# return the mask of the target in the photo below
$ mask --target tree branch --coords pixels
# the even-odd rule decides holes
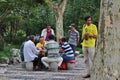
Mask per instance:
[[[68,0],[61,0],[58,6],[59,6],[59,9],[61,9],[63,15],[66,5],[67,1]]]
[[[55,14],[55,15],[58,14],[58,7],[57,3],[53,2],[55,1],[49,0],[45,0],[45,1],[48,5],[49,6],[50,6]]]
[[[55,14],[55,15],[62,14],[63,14],[66,6],[67,0],[60,0],[60,2],[58,2],[58,3],[51,0],[45,0],[46,3],[51,7]],[[59,12],[60,10],[60,14]]]
[[[45,1],[48,5],[48,6],[52,7],[54,3],[52,0],[45,0]]]
[[[5,18],[10,11],[9,8],[8,7],[0,17],[0,23],[4,18],[4,16]]]

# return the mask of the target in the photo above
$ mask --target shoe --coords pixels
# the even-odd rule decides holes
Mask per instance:
[[[36,66],[35,69],[35,71],[40,71],[42,69],[38,66]]]
[[[47,70],[51,70],[51,68],[49,67],[47,67]]]
[[[58,70],[61,70],[61,66],[58,66]]]
[[[87,74],[82,77],[84,78],[90,78],[90,74]]]

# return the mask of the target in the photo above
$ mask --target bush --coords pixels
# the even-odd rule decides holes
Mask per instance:
[[[10,52],[10,48],[7,44],[5,47],[4,45],[4,50],[2,51],[0,51],[0,59],[3,57],[8,57],[8,58],[12,57],[12,56]]]
[[[0,37],[0,51],[3,51],[4,47],[4,41],[2,37]]]
[[[15,33],[9,33],[11,32],[6,33],[5,38],[5,40],[7,43],[20,44],[25,40],[26,36],[26,35],[25,31],[21,30],[19,30]]]
[[[20,44],[24,41],[25,41],[26,36],[26,32],[22,30],[18,30],[20,31],[17,31],[16,37],[13,41],[15,44]],[[15,42],[16,42],[17,43],[15,43]]]

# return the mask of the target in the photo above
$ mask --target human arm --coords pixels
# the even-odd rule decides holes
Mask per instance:
[[[35,55],[38,55],[40,51],[41,50],[37,50],[37,48],[36,48],[34,43],[31,43],[31,47],[32,51]]]
[[[64,50],[61,48],[59,50],[60,53],[63,53]]]
[[[96,25],[94,25],[93,29],[92,33],[93,31],[93,35],[91,35],[91,37],[97,39],[98,31]]]
[[[47,35],[46,29],[43,29],[41,33],[41,36],[45,37],[43,38],[46,39],[46,33]]]
[[[79,43],[80,39],[80,36],[78,30],[77,33],[77,37],[76,35],[77,39],[77,43]]]
[[[92,38],[96,39],[98,34],[98,33],[96,25],[93,25],[91,34],[89,33],[86,34],[90,37],[88,38]]]
[[[85,38],[85,30],[83,26],[82,31],[82,40],[86,39]]]
[[[55,35],[54,31],[55,30],[51,29],[52,31],[52,35]]]
[[[84,27],[83,26],[82,33],[82,40],[85,40],[83,39],[88,40],[90,38],[95,38],[96,40],[98,32],[97,31],[97,27],[94,25],[92,25],[90,31],[88,30],[90,29],[88,29]]]
[[[41,36],[44,36],[44,33],[45,29],[43,29],[41,33]]]
[[[95,38],[96,40],[97,36],[98,35],[91,35],[89,34],[90,39],[91,38]]]
[[[88,33],[86,33],[82,35],[82,40],[85,40],[83,39],[87,40],[89,38],[95,38],[96,40],[97,36],[97,35],[92,34]]]

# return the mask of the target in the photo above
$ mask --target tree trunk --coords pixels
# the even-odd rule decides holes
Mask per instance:
[[[94,62],[91,73],[91,80],[120,80],[120,0],[101,0],[101,8],[100,15],[99,30],[99,34],[97,43],[95,59],[94,58]]]
[[[59,37],[64,35],[63,26],[63,15],[64,14],[60,13],[60,10],[58,13],[60,14],[56,15],[56,36],[57,34],[56,38],[57,36],[57,42],[59,38]]]
[[[50,5],[51,8],[52,6],[52,9],[55,15],[56,19],[56,32],[57,42],[59,37],[64,35],[63,26],[63,15],[66,7],[67,1],[68,0],[60,0],[56,1],[52,0],[46,0],[44,1]]]
[[[57,42],[59,38],[59,37],[64,35],[63,24],[63,16],[65,9],[67,1],[68,0],[61,0],[59,4],[58,3],[54,3],[53,6],[53,11],[55,15],[56,19],[56,32]]]

